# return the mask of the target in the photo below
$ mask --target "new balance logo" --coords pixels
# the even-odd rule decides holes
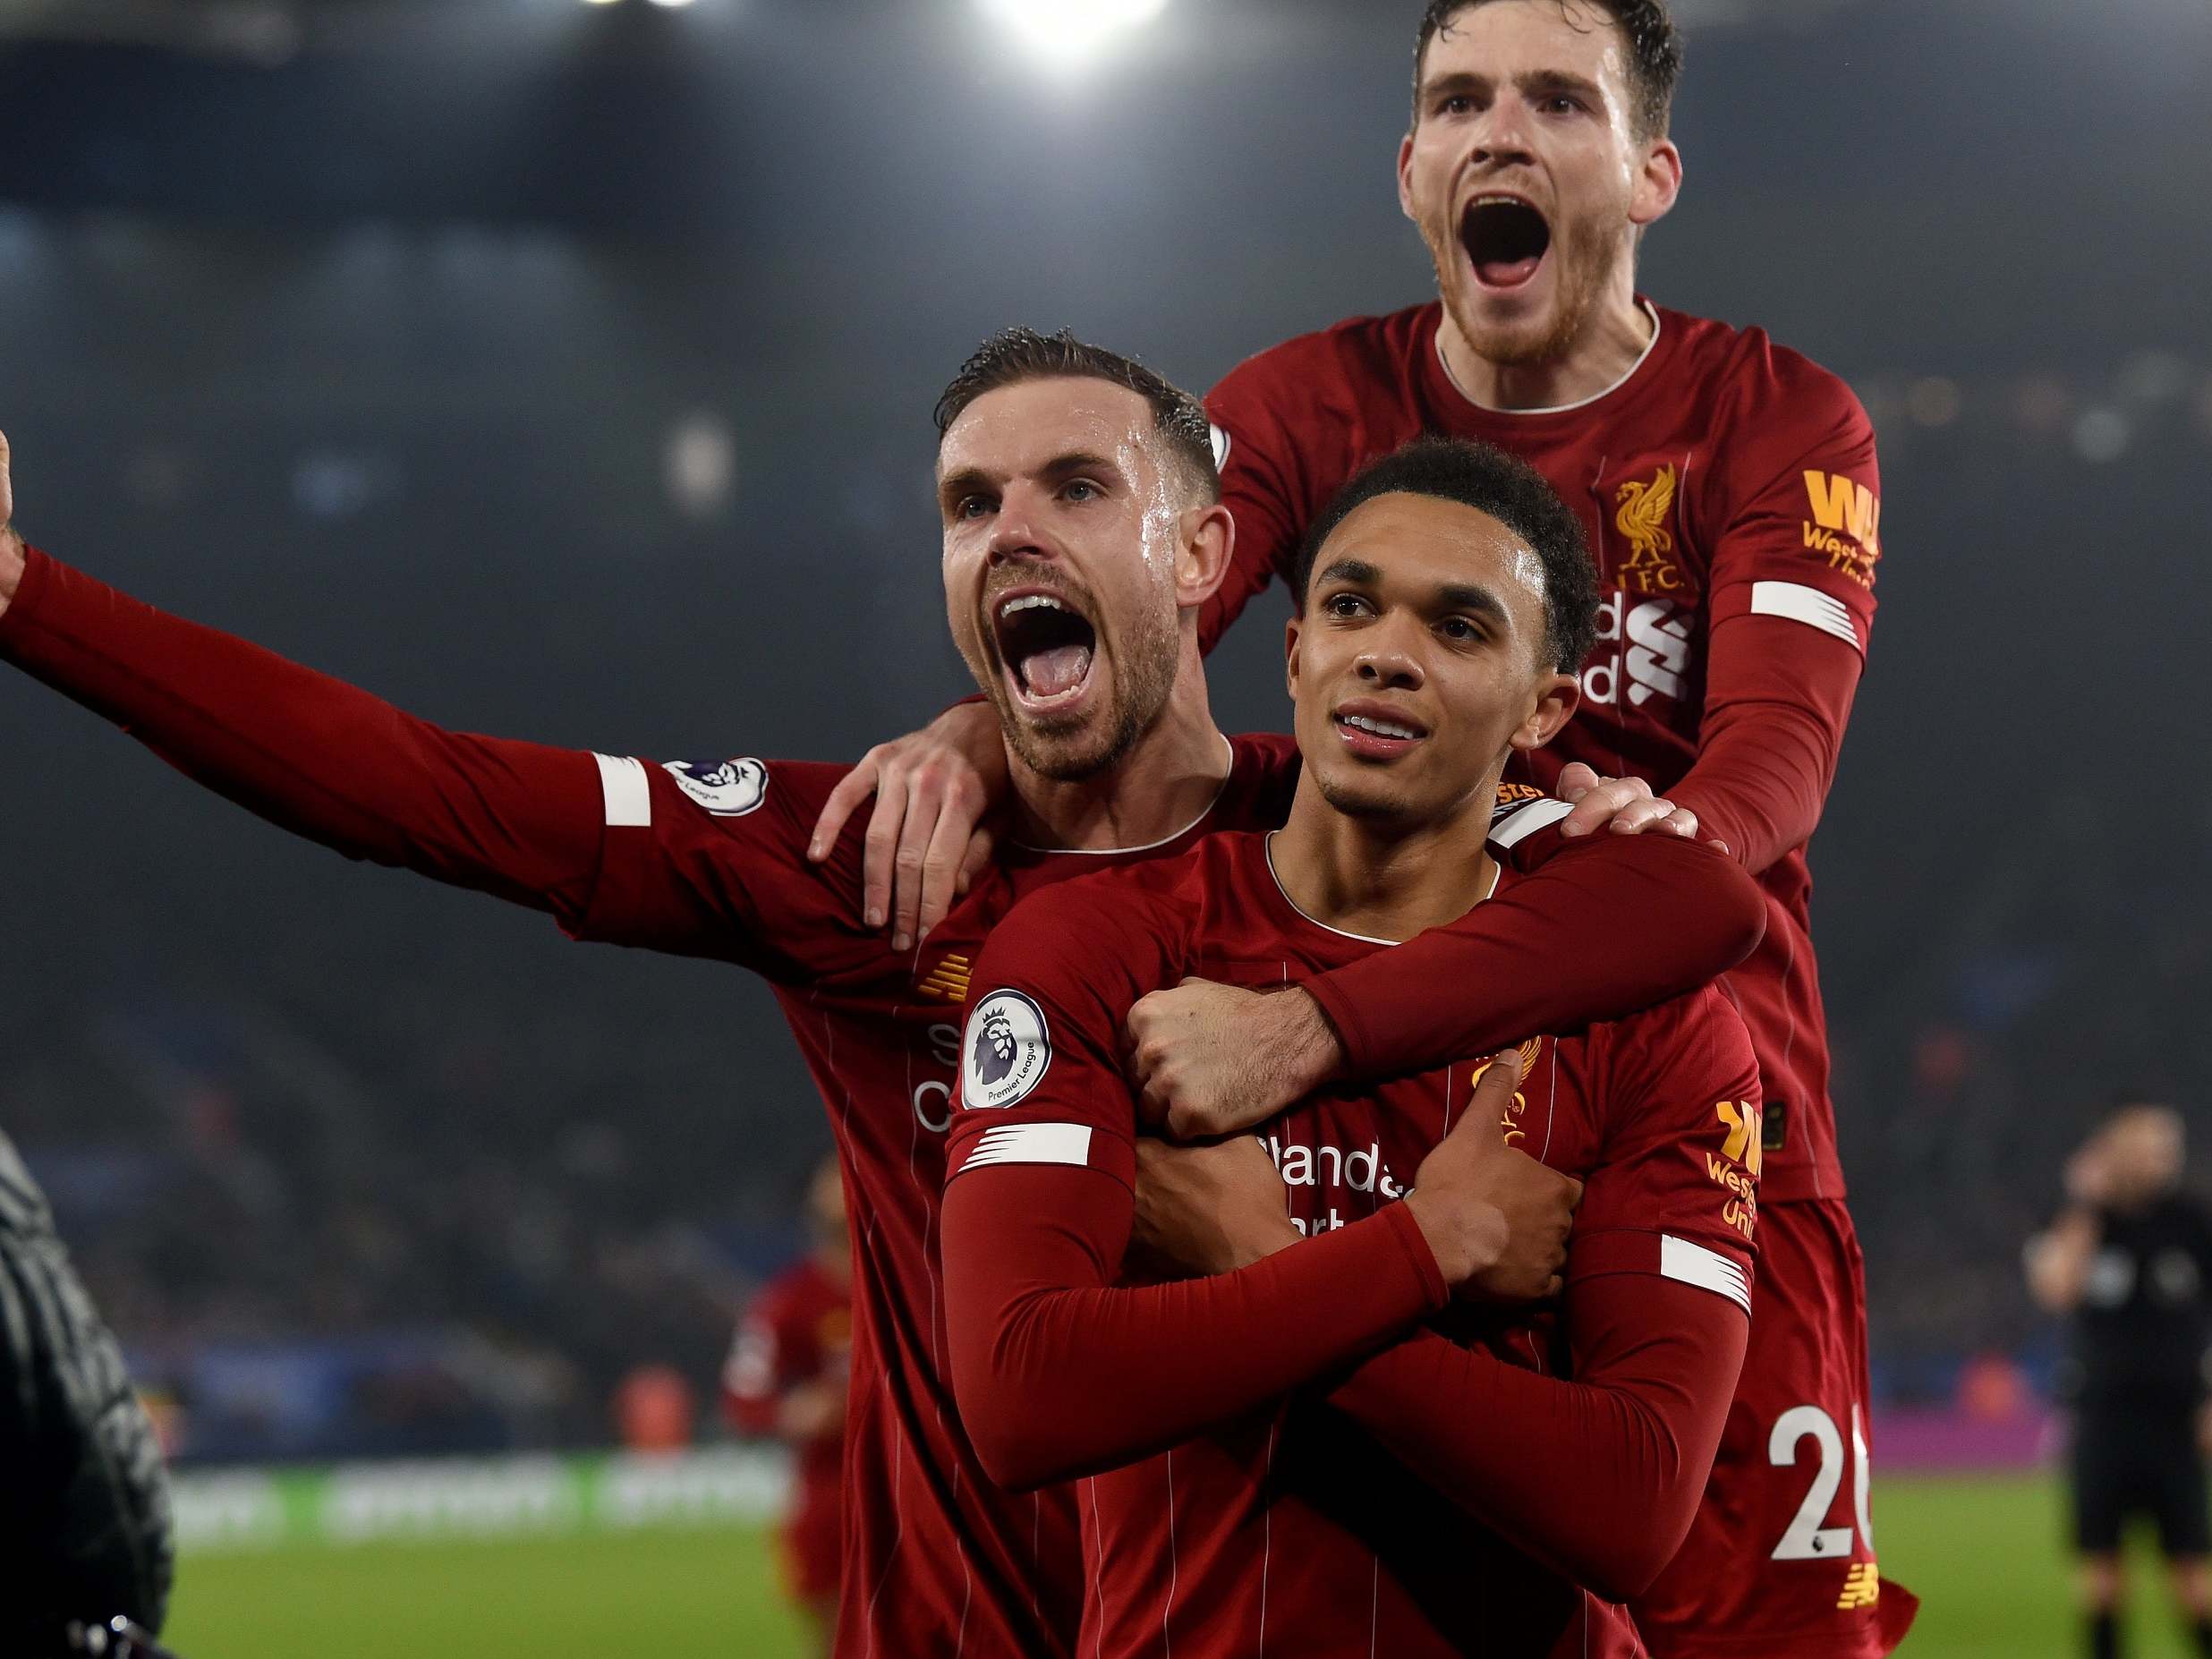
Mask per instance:
[[[1853,1565],[1846,1579],[1844,1587],[1836,1604],[1840,1611],[1852,1611],[1875,1605],[1879,1602],[1880,1582],[1877,1564],[1869,1561]]]
[[[966,957],[949,954],[918,983],[917,990],[923,995],[957,1005],[965,1004],[969,991],[971,963]]]

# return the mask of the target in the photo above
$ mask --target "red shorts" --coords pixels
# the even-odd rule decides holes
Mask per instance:
[[[793,1507],[780,1530],[778,1553],[785,1590],[791,1600],[808,1605],[835,1604],[839,1587],[841,1560],[838,1489],[834,1478],[821,1483],[802,1480],[795,1491]]]
[[[1843,1203],[1815,1199],[1761,1206],[1748,1351],[1704,1501],[1681,1552],[1632,1611],[1655,1659],[1879,1659],[1901,1641],[1918,1604],[1910,1592],[1880,1580],[1868,1511],[1867,1369],[1863,1259]]]

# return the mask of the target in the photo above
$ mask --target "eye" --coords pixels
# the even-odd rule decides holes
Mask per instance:
[[[972,494],[961,498],[955,506],[954,515],[959,519],[973,519],[981,517],[990,509],[991,502],[989,498],[980,495]]]
[[[1479,625],[1468,617],[1456,616],[1444,618],[1438,626],[1445,637],[1458,643],[1478,643],[1484,636]]]
[[[1465,94],[1448,96],[1438,104],[1436,113],[1442,115],[1459,115],[1472,113],[1474,109],[1474,100]]]
[[[1579,112],[1583,107],[1580,100],[1566,94],[1553,94],[1540,100],[1540,106],[1546,114],[1561,115]]]
[[[1085,501],[1101,498],[1103,493],[1097,485],[1087,480],[1077,479],[1069,481],[1063,489],[1063,497],[1072,501]]]
[[[1323,600],[1322,608],[1326,615],[1335,617],[1347,618],[1357,617],[1369,613],[1371,608],[1364,599],[1355,593],[1341,591],[1329,596]]]

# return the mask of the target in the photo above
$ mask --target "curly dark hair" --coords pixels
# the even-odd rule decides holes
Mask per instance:
[[[1202,498],[1210,503],[1221,499],[1221,483],[1209,419],[1200,400],[1129,357],[1079,340],[1067,328],[1049,336],[1018,325],[993,334],[974,351],[938,399],[933,418],[940,439],[967,406],[990,391],[1034,380],[1060,378],[1099,379],[1136,392],[1150,404],[1157,430]]]
[[[1668,130],[1672,103],[1683,64],[1683,42],[1664,0],[1578,0],[1609,15],[1628,45],[1630,89],[1636,99],[1636,131],[1646,140],[1664,135]],[[1430,43],[1459,15],[1492,0],[1430,0],[1421,21],[1416,45],[1414,79],[1414,124],[1419,123],[1421,83]],[[1564,13],[1567,0],[1558,0]]]
[[[1595,640],[1598,597],[1596,572],[1578,519],[1545,479],[1532,467],[1488,444],[1430,436],[1417,439],[1366,466],[1344,486],[1309,530],[1289,573],[1291,590],[1303,610],[1317,557],[1329,538],[1357,507],[1381,496],[1400,493],[1431,497],[1476,508],[1498,520],[1535,550],[1544,570],[1545,658],[1560,673],[1577,674]]]

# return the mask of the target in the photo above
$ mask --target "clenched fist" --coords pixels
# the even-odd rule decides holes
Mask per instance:
[[[1510,1050],[1493,1058],[1459,1124],[1424,1159],[1407,1199],[1447,1281],[1467,1295],[1502,1302],[1530,1302],[1556,1294],[1561,1288],[1569,1236],[1583,1184],[1505,1144],[1502,1126],[1519,1077],[1519,1055]]]
[[[1127,1016],[1126,1035],[1142,1116],[1178,1140],[1212,1139],[1254,1127],[1289,1107],[1330,1079],[1342,1061],[1340,1042],[1315,1000],[1303,990],[1256,992],[1188,977],[1175,988],[1152,992],[1136,1003]]]

